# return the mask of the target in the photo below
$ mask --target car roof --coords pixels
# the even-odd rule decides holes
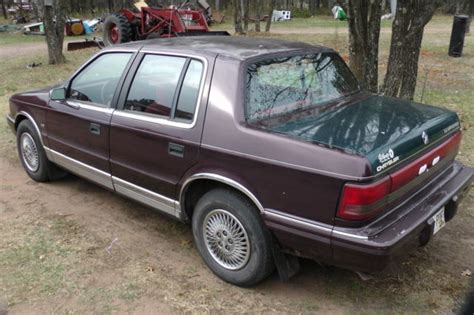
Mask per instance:
[[[240,60],[245,60],[263,55],[275,53],[310,49],[317,52],[330,51],[334,50],[323,46],[309,44],[300,42],[258,37],[232,36],[184,36],[186,37],[164,38],[160,38],[134,42],[113,46],[110,48],[113,50],[123,47],[145,51],[158,52],[178,52],[184,54],[196,55],[201,56],[208,55],[221,55]]]

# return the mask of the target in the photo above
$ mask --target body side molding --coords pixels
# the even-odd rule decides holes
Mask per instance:
[[[112,175],[112,181],[116,192],[139,202],[146,205],[170,215],[179,219],[181,214],[180,207],[178,201],[172,199],[161,195],[116,177]]]

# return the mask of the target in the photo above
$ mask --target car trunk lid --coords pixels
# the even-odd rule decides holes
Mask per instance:
[[[438,146],[450,135],[459,130],[460,126],[456,113],[448,110],[405,100],[376,96],[367,96],[363,97],[359,96],[355,100],[341,105],[337,104],[322,110],[315,109],[265,122],[259,122],[260,126],[273,132],[322,145],[367,158],[371,167],[371,175],[380,175],[394,171],[406,161],[415,159]]]

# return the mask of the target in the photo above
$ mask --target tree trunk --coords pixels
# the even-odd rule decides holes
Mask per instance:
[[[63,5],[62,0],[53,0],[53,6],[47,6],[43,4],[43,19],[45,31],[48,50],[49,60],[49,64],[60,64],[65,62],[65,58],[62,51],[63,47],[65,18],[64,19]]]
[[[248,32],[249,12],[250,2],[249,0],[245,0],[244,3],[243,11],[244,27],[244,32]]]
[[[240,0],[233,0],[234,10],[234,22],[235,32],[238,34],[243,34],[242,23],[242,18],[241,9]]]
[[[2,0],[1,1],[2,12],[5,20],[9,19],[8,18],[7,9],[6,11],[5,2],[6,1]]]
[[[276,1],[277,0],[271,0],[270,3],[268,17],[265,28],[265,32],[270,32],[271,25],[272,21],[273,11],[275,7]]]
[[[424,27],[431,19],[440,2],[428,0],[407,0],[405,1],[398,1],[396,15],[392,25],[392,34],[389,59],[383,87],[383,93],[388,96],[395,97],[400,97],[412,100],[414,96],[416,85],[418,70],[418,63],[423,35]]]
[[[260,32],[261,31],[260,24],[261,12],[261,8],[263,5],[263,0],[257,0],[256,5],[256,13],[255,26],[255,30],[256,32]]]
[[[378,59],[381,10],[381,1],[350,0],[348,8],[349,38],[349,65],[356,77],[369,92],[378,93]]]
[[[107,1],[109,13],[113,13],[114,11],[114,7],[113,0],[109,0]]]

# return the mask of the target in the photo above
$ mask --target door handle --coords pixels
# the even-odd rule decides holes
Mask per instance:
[[[89,131],[93,134],[96,135],[100,135],[101,133],[100,128],[101,130],[101,126],[98,124],[94,123],[90,123]]]
[[[168,153],[171,155],[182,158],[184,157],[184,146],[179,144],[173,143],[170,142],[168,146]]]
[[[65,104],[70,107],[77,110],[81,108],[81,104],[76,102],[67,100],[66,102],[65,100]]]

